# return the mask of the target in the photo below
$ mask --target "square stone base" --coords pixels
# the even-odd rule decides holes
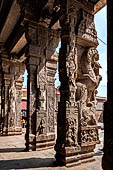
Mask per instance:
[[[22,128],[20,127],[12,127],[6,128],[4,127],[2,135],[5,136],[10,136],[17,135],[21,135],[22,133]]]
[[[55,154],[56,159],[56,163],[60,165],[63,165],[67,167],[75,166],[85,162],[90,162],[95,160],[94,157],[94,150],[97,143],[99,143],[98,130],[99,127],[96,125],[92,125],[94,126],[81,127],[81,132],[80,130],[81,137],[79,141],[80,141],[78,146],[70,146],[66,147],[65,144],[61,144],[60,141],[55,145],[56,155]]]
[[[41,150],[46,149],[53,148],[55,144],[55,134],[49,134],[45,135],[43,134],[39,136],[34,137],[36,136],[32,134],[30,134],[29,139],[29,150]],[[26,140],[26,136],[25,134],[25,138]],[[26,145],[27,147],[27,142]]]
[[[94,161],[95,161],[94,156],[94,152],[86,153],[81,153],[81,150],[79,146],[77,147],[67,147],[63,150],[61,150],[63,151],[58,153],[58,151],[55,156],[56,160],[56,165],[62,166],[71,167],[79,165],[83,163]]]

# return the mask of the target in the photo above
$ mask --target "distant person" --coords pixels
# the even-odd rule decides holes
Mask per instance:
[[[22,120],[23,126],[24,129],[25,127],[25,119]]]

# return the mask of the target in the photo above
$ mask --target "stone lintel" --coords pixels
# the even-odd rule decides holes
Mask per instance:
[[[94,11],[93,14],[95,14],[100,11],[103,7],[107,5],[107,0],[99,0],[94,7]]]
[[[13,30],[15,25],[16,25],[17,22],[21,14],[20,7],[16,2],[16,0],[14,0],[14,1],[11,8],[6,20],[6,21],[0,34],[0,42],[1,42],[5,43],[7,39]]]

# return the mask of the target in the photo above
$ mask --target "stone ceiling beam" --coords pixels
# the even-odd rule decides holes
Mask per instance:
[[[19,4],[16,3],[16,0],[14,0],[14,1],[11,8],[6,20],[6,21],[1,32],[0,37],[0,42],[5,43],[8,38],[12,32],[21,14],[21,13],[20,9],[21,11]]]
[[[25,37],[25,32],[16,44],[12,50],[11,53],[15,53],[18,54],[24,47],[27,43],[27,41]]]
[[[102,0],[98,1],[94,7],[94,13],[92,14],[95,14],[101,10],[106,4],[107,6],[107,0]]]

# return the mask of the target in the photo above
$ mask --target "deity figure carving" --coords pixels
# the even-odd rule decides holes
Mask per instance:
[[[99,74],[99,68],[101,68],[101,67],[98,61],[99,59],[98,51],[93,47],[85,51],[81,57],[80,61],[79,72],[78,70],[77,86],[76,95],[76,99],[79,103],[79,107],[81,118],[81,122],[82,126],[92,125],[96,125],[96,115],[95,117],[96,109],[96,99],[95,97],[97,93],[97,88],[102,78]]]
[[[90,143],[98,141],[98,135],[95,130],[96,129],[92,129],[88,130],[83,130],[81,133],[81,139],[82,143]]]
[[[44,134],[44,130],[46,126],[45,124],[45,120],[43,118],[40,122],[39,126],[37,132],[38,130],[39,135]]]
[[[77,124],[76,119],[75,119],[72,117],[68,117],[66,120],[66,140],[67,138],[66,143],[67,147],[68,145],[71,146],[76,146],[77,144]]]
[[[76,86],[77,72],[77,67],[78,69],[77,64],[77,48],[75,46],[74,44],[70,52],[68,57],[67,58],[66,64],[67,68],[67,74],[69,78],[69,93],[70,101],[71,105],[73,105],[75,101],[75,96]]]

